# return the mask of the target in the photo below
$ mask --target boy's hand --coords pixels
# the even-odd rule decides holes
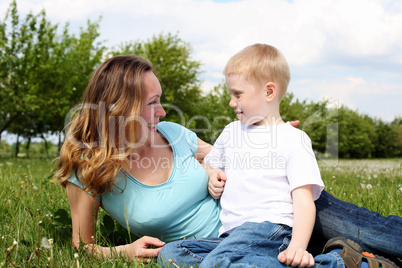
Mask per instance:
[[[212,174],[210,175],[209,180],[208,186],[208,190],[211,196],[215,199],[216,199],[220,198],[223,192],[226,180],[227,180],[227,178],[224,172],[220,170],[214,170]]]
[[[310,267],[314,266],[315,262],[313,256],[307,251],[301,248],[292,247],[288,247],[287,249],[278,254],[278,260],[286,265],[294,267]]]

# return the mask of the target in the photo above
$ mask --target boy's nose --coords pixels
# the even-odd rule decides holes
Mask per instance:
[[[230,103],[229,101],[229,105],[231,108],[235,108],[237,106],[237,102],[233,99],[235,98],[231,98]]]

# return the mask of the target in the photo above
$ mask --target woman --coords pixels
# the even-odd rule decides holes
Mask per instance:
[[[112,254],[111,250],[124,256],[142,259],[157,256],[165,241],[177,240],[187,237],[210,237],[217,236],[220,225],[219,218],[220,204],[210,196],[207,189],[208,179],[206,172],[199,163],[210,150],[211,146],[196,137],[195,133],[177,124],[159,121],[165,114],[160,102],[162,91],[158,80],[152,71],[152,65],[145,59],[131,54],[112,58],[100,65],[94,73],[85,92],[82,108],[74,117],[61,151],[58,167],[55,176],[66,189],[71,211],[74,244],[78,249],[80,240],[86,244],[85,248],[93,247],[101,254],[108,256]],[[367,225],[384,226],[387,219],[371,212],[341,201],[324,192],[321,198],[316,202],[317,210],[317,221],[315,234],[322,236],[327,240],[333,236],[344,236],[359,242],[366,249],[379,249],[383,255],[402,256],[399,246],[402,229],[402,220],[398,217],[388,218],[388,223],[398,230],[381,229],[375,239],[368,238],[355,239],[360,233],[372,232],[374,228]],[[133,243],[112,248],[98,246],[95,242],[95,223],[100,205],[123,226],[140,238]],[[363,211],[366,213],[364,219],[355,216]],[[341,226],[336,224],[342,220]],[[151,244],[154,248],[148,248]]]

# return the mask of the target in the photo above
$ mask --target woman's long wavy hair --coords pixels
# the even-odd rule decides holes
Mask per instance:
[[[54,176],[64,186],[73,171],[78,180],[86,186],[85,190],[91,192],[93,196],[97,196],[112,188],[114,184],[114,178],[121,168],[123,162],[132,151],[133,145],[137,141],[139,125],[139,117],[142,106],[142,100],[145,90],[142,85],[143,74],[148,71],[152,71],[152,66],[149,61],[141,57],[133,55],[124,55],[111,58],[100,65],[93,74],[85,91],[82,105],[79,111],[74,115],[66,135],[66,139],[61,149],[57,170]]]

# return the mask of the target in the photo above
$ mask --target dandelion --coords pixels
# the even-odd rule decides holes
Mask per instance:
[[[366,188],[366,185],[364,183],[360,183],[361,188],[364,189]]]
[[[49,181],[50,183],[54,183],[54,182],[51,178]]]
[[[9,166],[13,165],[13,163],[11,162],[6,162],[6,165]]]
[[[378,175],[376,174],[372,176],[375,178],[378,178]]]
[[[370,190],[371,188],[372,190],[372,185],[371,184],[367,184],[366,188]]]
[[[50,253],[51,251],[50,262],[52,268],[53,266],[53,243],[54,243],[53,239],[48,239],[48,242],[50,246]]]
[[[33,186],[33,190],[37,191],[38,189],[38,187],[34,185]]]
[[[79,254],[77,253],[75,253],[74,256],[75,260],[76,258],[77,268],[80,268],[79,258]]]
[[[42,237],[41,243],[41,247],[49,249],[51,248],[51,246],[48,239],[46,237]]]

